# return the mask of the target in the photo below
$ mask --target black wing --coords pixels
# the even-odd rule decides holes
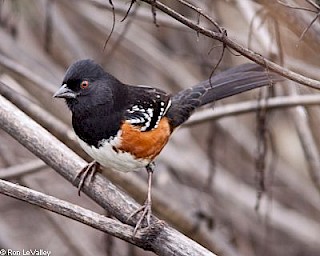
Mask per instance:
[[[203,105],[253,89],[264,86],[267,86],[276,82],[281,81],[284,79],[277,74],[270,72],[266,72],[262,66],[250,63],[248,64],[244,64],[222,72],[212,77],[211,81],[206,80],[192,87],[179,92],[172,97],[172,105],[167,114],[173,128],[177,127],[183,123],[188,119],[195,109]]]
[[[159,89],[150,87],[142,86],[129,86],[128,97],[129,108],[125,112],[125,117],[126,121],[137,127],[142,131],[149,131],[157,127],[160,120],[165,114],[171,103],[170,96],[169,94]]]

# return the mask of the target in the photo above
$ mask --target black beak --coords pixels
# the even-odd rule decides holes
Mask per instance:
[[[53,96],[55,98],[64,98],[69,99],[67,98],[73,99],[71,98],[76,98],[77,94],[73,91],[67,87],[67,84],[63,84],[60,88]]]

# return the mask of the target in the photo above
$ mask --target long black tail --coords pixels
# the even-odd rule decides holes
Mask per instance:
[[[266,72],[264,68],[256,64],[247,63],[227,70],[216,75],[211,78],[211,82],[208,80],[202,82],[190,88],[181,91],[172,97],[172,104],[167,113],[169,119],[173,128],[177,127],[187,120],[196,108],[215,101],[221,99],[253,89],[264,86],[270,85],[283,80],[283,78],[274,73]]]

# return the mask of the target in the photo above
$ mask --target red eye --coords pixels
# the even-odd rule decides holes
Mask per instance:
[[[82,81],[80,85],[81,88],[83,89],[88,88],[89,84],[89,82],[85,80],[86,81]]]

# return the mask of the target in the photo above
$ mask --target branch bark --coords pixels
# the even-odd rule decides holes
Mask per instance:
[[[230,116],[238,115],[256,111],[262,107],[272,110],[295,107],[296,106],[305,106],[320,105],[320,96],[316,94],[314,95],[302,95],[286,96],[282,96],[271,98],[266,102],[264,101],[260,102],[256,100],[230,104],[222,106],[216,107],[214,109],[205,109],[198,112],[192,115],[188,121],[183,126],[190,126],[194,125],[211,120],[214,120]]]
[[[269,70],[273,71],[291,80],[315,89],[320,89],[320,82],[309,78],[297,73],[284,68],[277,64],[269,60],[257,53],[242,46],[230,38],[224,33],[215,32],[204,27],[196,23],[185,17],[181,14],[175,11],[166,5],[158,1],[150,0],[140,0],[154,6],[157,8],[190,28],[203,35],[217,40],[251,60],[265,67]],[[222,32],[224,30],[221,28]]]
[[[143,243],[144,232],[139,231],[134,239],[132,236],[133,227],[124,224],[117,221],[91,211],[87,209],[81,207],[48,195],[33,190],[4,180],[0,180],[0,193],[4,194],[11,197],[24,201],[42,208],[59,214],[77,221],[102,231],[119,238],[131,243],[135,244],[139,243]]]
[[[46,165],[41,160],[37,159],[38,160],[33,160],[29,162],[22,164],[20,164],[6,168],[0,169],[0,179],[6,179],[4,180],[19,178],[25,175],[29,174],[42,170]]]
[[[268,11],[268,15],[271,15],[276,20],[280,21],[282,25],[288,27],[286,28],[290,30],[299,38],[303,33],[310,23],[310,21],[307,21],[303,10],[297,10],[281,4],[276,0],[257,0],[257,2],[264,6]],[[319,41],[320,43],[320,34],[319,27],[313,26],[308,29],[308,32],[304,35],[303,40],[310,48],[314,50],[315,53],[320,50]],[[314,14],[315,17],[318,14]],[[299,43],[297,39],[297,44]]]
[[[319,194],[320,192],[320,162],[319,151],[316,143],[315,142],[314,136],[309,122],[309,118],[307,110],[304,106],[298,106],[292,109],[292,117],[294,121],[300,141],[301,145],[303,149],[307,164],[310,177],[316,188]],[[291,95],[297,95],[298,93],[295,87],[290,86],[289,91]]]
[[[0,99],[0,126],[23,145],[49,165],[70,182],[72,182],[77,172],[87,163],[49,133],[1,96]],[[160,255],[215,255],[206,249],[165,224],[154,218],[152,222],[154,226],[149,234],[143,236],[144,242],[135,244],[147,250],[151,250]],[[138,208],[137,203],[120,191],[110,182],[100,174],[96,174],[90,186],[84,185],[83,191],[111,214],[124,223],[127,223],[131,225],[135,224],[136,219],[127,220],[131,213]],[[79,181],[77,179],[76,186]]]
[[[219,254],[233,255],[237,255],[229,244],[218,236],[209,232],[203,227],[197,228],[195,231],[195,222],[179,209],[178,209],[175,202],[167,202],[161,194],[155,187],[153,190],[153,211],[159,215],[189,237],[212,251],[217,251],[222,252]],[[69,127],[54,117],[49,113],[35,104],[6,85],[0,82],[0,92],[5,98],[9,100],[59,139],[85,160],[90,161],[90,159],[83,151],[75,140],[72,132]],[[142,202],[146,194],[147,188],[146,184],[141,181],[137,176],[133,177],[126,175],[122,175],[109,170],[103,172],[103,175],[113,183],[122,187],[123,189],[137,200]],[[4,177],[9,173],[4,171]],[[23,171],[27,171],[25,167]],[[2,173],[0,171],[0,179]]]

